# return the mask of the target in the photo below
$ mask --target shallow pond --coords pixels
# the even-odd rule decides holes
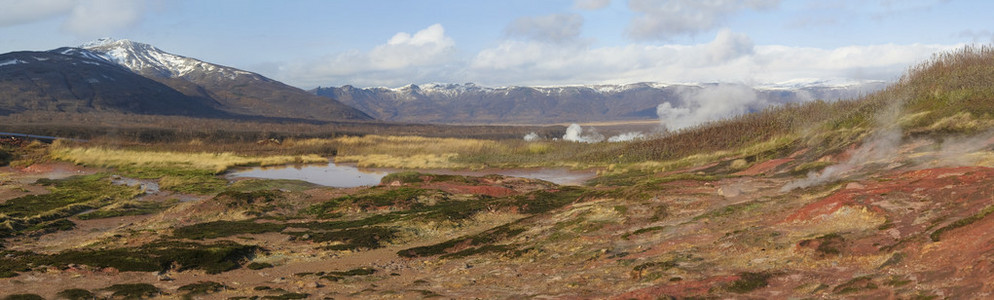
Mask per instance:
[[[398,169],[376,168],[358,168],[353,165],[330,162],[326,165],[288,166],[278,167],[259,167],[236,171],[226,176],[230,178],[251,178],[300,180],[331,187],[351,187],[377,185],[383,177],[391,173],[405,171]],[[594,171],[577,171],[564,168],[535,168],[531,169],[495,169],[473,170],[449,170],[443,169],[415,170],[422,173],[471,176],[481,176],[493,174],[544,180],[563,185],[579,185],[592,178],[596,175]]]

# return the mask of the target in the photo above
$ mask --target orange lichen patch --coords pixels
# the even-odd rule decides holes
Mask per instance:
[[[786,223],[810,220],[818,216],[831,214],[845,206],[858,207],[864,207],[874,213],[885,213],[884,209],[875,203],[881,201],[885,195],[894,194],[925,194],[930,198],[939,198],[955,202],[962,202],[967,200],[967,195],[974,194],[987,185],[977,183],[991,180],[994,176],[994,169],[982,167],[956,167],[954,168],[937,168],[911,171],[887,176],[878,182],[870,181],[864,181],[857,184],[852,184],[818,201],[808,204],[786,218]],[[950,193],[942,190],[955,188],[957,193]]]
[[[820,216],[833,214],[844,206],[861,206],[877,212],[883,212],[882,208],[877,207],[871,204],[880,198],[879,195],[868,194],[860,190],[842,190],[820,200],[805,206],[800,209],[786,218],[785,223],[790,223],[802,221],[808,221]]]
[[[747,169],[733,174],[733,175],[744,176],[752,176],[756,175],[765,174],[786,163],[793,161],[795,159],[786,158],[784,159],[774,159],[770,160],[760,163],[755,164]]]
[[[645,288],[630,291],[611,298],[612,299],[653,299],[666,298],[661,296],[667,296],[681,298],[692,296],[708,294],[711,289],[717,286],[738,280],[740,276],[718,276],[696,281],[684,280],[673,282],[669,282]]]
[[[989,216],[971,224],[951,230],[943,234],[941,241],[927,244],[905,261],[901,265],[919,274],[918,282],[948,287],[976,285],[979,290],[950,290],[949,298],[972,298],[968,295],[981,295],[994,293],[994,285],[989,284],[994,276],[994,260],[990,260],[994,252],[994,216]],[[937,266],[947,266],[951,269],[946,272],[940,273],[935,271]]]

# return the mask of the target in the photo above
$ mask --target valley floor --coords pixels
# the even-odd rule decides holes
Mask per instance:
[[[222,299],[369,298],[700,298],[986,298],[994,291],[994,247],[994,169],[986,166],[990,152],[979,150],[949,158],[926,141],[906,143],[888,156],[850,166],[861,150],[856,147],[820,158],[831,166],[807,176],[795,173],[797,158],[806,155],[807,148],[780,158],[757,161],[735,172],[724,169],[731,161],[721,161],[680,170],[629,177],[606,174],[583,186],[560,186],[548,182],[495,175],[476,177],[405,172],[388,176],[380,186],[337,189],[293,181],[247,179],[225,184],[218,192],[200,193],[153,189],[149,181],[130,181],[134,186],[121,185],[117,169],[79,166],[59,161],[0,168],[0,206],[9,229],[0,261],[0,291],[7,295],[34,294],[50,299],[79,295]],[[35,209],[52,201],[69,201],[99,189],[86,210],[39,211],[40,222],[12,209],[22,204]],[[976,150],[991,147],[989,139]]]

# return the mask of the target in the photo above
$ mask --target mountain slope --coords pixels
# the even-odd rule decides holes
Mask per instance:
[[[510,87],[490,88],[468,83],[464,84],[444,84],[410,85],[399,88],[358,88],[351,86],[320,88],[310,91],[316,94],[336,99],[361,110],[377,119],[392,121],[454,123],[525,123],[540,124],[585,121],[606,121],[655,119],[657,106],[663,103],[670,103],[675,107],[685,107],[693,104],[689,96],[719,85],[715,84],[689,85],[666,85],[654,83],[641,83],[622,85],[567,86],[557,87]],[[752,89],[751,93],[759,100],[753,109],[760,109],[766,105],[820,99],[836,99],[853,97],[883,87],[883,83],[871,83],[862,85],[836,86],[816,84],[796,86]]]
[[[160,115],[180,115],[210,117],[226,116],[210,99],[185,95],[165,85],[134,73],[102,59],[91,53],[66,49],[60,51],[40,52],[13,52],[0,55],[0,111],[6,114],[27,111],[90,112],[118,112]]]
[[[367,120],[372,119],[368,115],[338,101],[315,95],[254,73],[165,52],[151,45],[125,40],[103,39],[83,45],[82,48],[129,69],[136,73],[158,81],[191,97],[206,97],[217,101],[223,110],[237,114],[330,121],[345,120]]]

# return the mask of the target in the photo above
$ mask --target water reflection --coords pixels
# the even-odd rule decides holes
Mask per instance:
[[[379,184],[381,179],[389,173],[385,171],[361,170],[353,166],[341,165],[337,165],[332,162],[326,165],[293,166],[279,167],[268,167],[264,168],[260,167],[235,172],[229,175],[231,177],[245,177],[271,179],[289,179],[306,181],[312,183],[326,186],[343,188],[348,187],[367,186]]]
[[[331,187],[350,187],[378,185],[383,177],[390,173],[399,172],[405,170],[380,168],[360,169],[353,165],[330,162],[326,165],[319,165],[255,168],[234,172],[227,176],[231,178],[245,177],[271,179],[287,179],[300,180]],[[490,174],[537,179],[548,181],[562,185],[579,185],[595,176],[595,171],[579,171],[562,168],[535,168],[531,169],[495,169],[473,170],[448,170],[444,169],[416,170],[422,173],[471,176],[482,176]]]

